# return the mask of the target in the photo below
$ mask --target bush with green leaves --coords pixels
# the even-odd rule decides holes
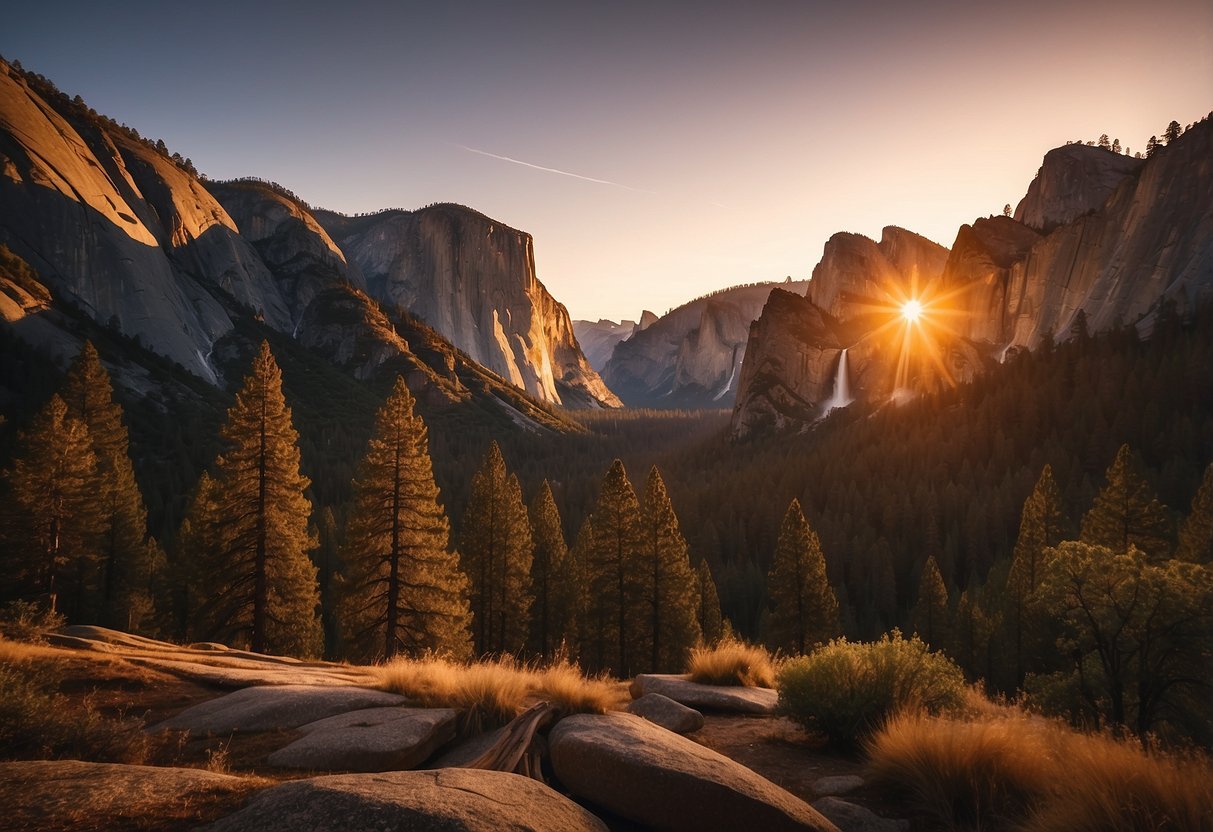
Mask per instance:
[[[824,735],[833,746],[853,749],[893,715],[907,709],[922,709],[934,714],[960,709],[965,700],[965,682],[962,670],[942,653],[933,652],[916,636],[906,639],[895,629],[872,643],[850,642],[843,638],[834,640],[810,654],[786,662],[778,675],[779,710],[808,730]]]

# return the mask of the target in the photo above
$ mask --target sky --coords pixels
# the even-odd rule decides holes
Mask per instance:
[[[1186,125],[1213,111],[1213,2],[1202,0],[1019,2],[753,0],[749,2],[503,2],[203,2],[50,2],[10,4],[0,28],[0,54],[50,78],[63,91],[179,152],[214,179],[253,175],[279,182],[316,206],[349,213],[459,202],[534,236],[537,275],[576,318],[638,318],[642,308],[662,312],[714,289],[757,280],[807,279],[833,232],[857,232],[878,239],[884,225],[899,225],[950,247],[960,225],[1018,203],[1048,148],[1106,133],[1136,151],[1174,119]]]

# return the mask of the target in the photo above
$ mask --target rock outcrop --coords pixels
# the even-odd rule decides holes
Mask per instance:
[[[737,713],[767,715],[774,713],[779,698],[774,689],[743,686],[711,685],[694,682],[686,675],[664,674],[639,674],[633,681],[630,688],[631,695],[638,701],[647,695],[658,694],[690,708]]]
[[[291,729],[341,714],[371,708],[396,707],[406,704],[405,697],[368,688],[349,686],[270,685],[246,688],[193,706],[179,714],[154,726],[153,731],[178,730],[200,735],[212,734],[227,735],[236,732],[252,732]]]
[[[646,693],[637,698],[627,706],[626,711],[675,733],[682,734],[692,733],[702,728],[704,724],[703,714],[664,695],[657,693]]]
[[[535,275],[532,237],[462,206],[442,204],[412,212],[392,210],[361,217],[347,217],[329,212],[317,212],[316,217],[339,243],[349,262],[357,266],[371,295],[387,307],[399,307],[418,316],[476,361],[542,401],[574,406],[619,406],[619,402],[588,363],[579,346],[566,308],[555,300]]]
[[[879,245],[853,235],[835,235],[827,245],[802,305],[785,296],[773,297],[752,330],[733,420],[734,436],[802,427],[821,416],[840,364],[836,351],[846,346],[852,397],[883,401],[898,388],[921,388],[968,380],[1014,348],[1034,348],[1047,339],[1067,339],[1081,312],[1091,332],[1132,324],[1147,336],[1162,300],[1173,301],[1181,314],[1213,296],[1213,124],[1205,120],[1146,160],[1133,159],[1102,149],[1073,144],[1050,152],[1013,217],[989,217],[961,227],[950,252],[917,242],[908,232],[887,228]],[[894,315],[871,314],[885,286],[898,285],[919,286],[927,304],[926,323],[911,335],[931,339],[903,354],[888,340],[875,337]]]
[[[205,828],[212,832],[338,832],[385,829],[430,832],[459,829],[465,832],[497,832],[501,830],[533,830],[539,832],[606,832],[607,828],[598,818],[544,784],[530,778],[502,772],[453,768],[444,770],[335,775],[285,783],[262,791],[243,809]]]
[[[319,771],[371,772],[414,769],[454,737],[457,712],[453,709],[433,708],[376,707],[342,713],[300,726],[304,736],[269,755],[266,761],[270,766]]]
[[[737,383],[747,344],[750,325],[758,316],[773,289],[802,292],[807,283],[790,282],[733,287],[687,303],[652,321],[643,320],[634,334],[617,344],[602,374],[607,383],[628,406],[669,408],[728,407],[733,403],[738,388]]]

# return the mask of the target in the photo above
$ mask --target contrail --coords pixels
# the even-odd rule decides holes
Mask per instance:
[[[513,158],[462,145],[455,145],[465,151],[522,166],[533,169],[556,174],[594,183],[621,188],[630,191],[654,195],[654,191],[637,188],[616,182],[582,175],[549,167],[539,165]]]

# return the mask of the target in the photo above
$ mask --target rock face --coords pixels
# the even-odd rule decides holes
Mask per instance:
[[[742,765],[696,743],[629,714],[577,715],[561,720],[549,734],[553,768],[561,783],[573,794],[646,827],[667,830],[836,830],[835,826],[807,804]]]
[[[247,688],[191,707],[179,714],[154,726],[151,730],[181,730],[196,734],[223,734],[292,729],[333,716],[363,709],[401,706],[407,702],[403,696],[365,688],[346,686],[267,685]]]
[[[456,713],[454,709],[427,709],[380,707],[347,712],[303,725],[298,729],[306,735],[268,756],[267,763],[272,766],[321,771],[343,771],[370,772],[413,769],[454,737]]]
[[[618,343],[603,372],[607,384],[630,406],[671,408],[726,407],[733,403],[737,390],[738,377],[746,349],[750,324],[757,318],[773,289],[802,292],[807,282],[760,283],[726,289],[683,305],[660,318],[647,322],[645,318],[630,337]]]
[[[350,218],[324,211],[315,214],[365,279],[369,293],[381,303],[410,310],[478,362],[541,400],[573,406],[619,406],[618,402],[583,356],[565,307],[554,299],[535,275],[532,237],[462,206],[443,204],[412,212],[392,210],[369,216]]]
[[[1015,211],[1014,219],[1038,231],[1046,232],[1099,209],[1125,180],[1140,169],[1144,161],[1097,147],[1072,144],[1050,150],[1045,156],[1041,167]]]
[[[338,775],[285,783],[259,793],[244,809],[206,828],[212,832],[341,832],[348,830],[395,829],[420,832],[525,830],[561,832],[606,832],[607,827],[589,812],[538,781],[510,773],[452,768],[447,770]]]
[[[840,361],[834,351],[846,346],[852,397],[883,401],[899,387],[921,388],[970,379],[1014,348],[1036,348],[1044,339],[1065,340],[1081,311],[1091,332],[1133,324],[1147,337],[1162,300],[1174,301],[1181,314],[1213,296],[1213,123],[1199,123],[1147,161],[1132,159],[1097,148],[1073,144],[1050,152],[1013,218],[992,216],[961,227],[945,263],[937,247],[925,246],[900,229],[887,229],[878,245],[852,235],[836,235],[827,245],[804,304],[774,296],[753,328],[733,418],[734,437],[802,427],[823,414],[823,398],[832,393]],[[876,339],[882,320],[864,313],[865,302],[900,275],[904,285],[916,272],[928,302],[927,320],[934,314],[947,325],[926,329],[940,361],[927,363],[924,350],[911,349],[909,371],[896,371],[901,356],[889,339]]]
[[[596,321],[574,320],[573,325],[575,335],[590,365],[601,374],[612,355],[616,344],[630,337],[637,330],[637,322],[629,320],[624,320],[618,323],[605,319]]]

